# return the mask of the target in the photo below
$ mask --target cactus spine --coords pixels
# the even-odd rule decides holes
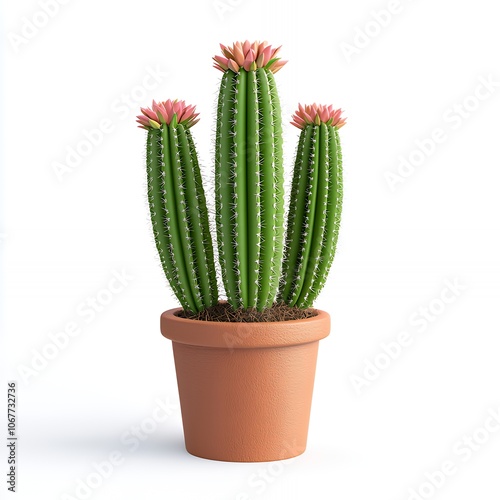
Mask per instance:
[[[342,200],[342,160],[338,130],[345,122],[340,116],[340,111],[315,105],[299,108],[293,123],[301,129],[294,170],[286,237],[286,246],[279,295],[280,300],[291,306],[302,308],[310,307],[322,288],[334,257],[340,223]]]
[[[147,144],[147,163],[148,197],[155,240],[164,272],[176,296],[185,310],[197,312],[217,303],[218,296],[212,244],[209,228],[205,197],[194,143],[189,129],[196,121],[196,115],[193,107],[186,107],[183,101],[166,101],[158,104],[153,103],[153,110],[142,109],[144,114],[142,124],[148,131]]]
[[[257,44],[246,46],[236,43],[231,50],[223,46],[223,52],[228,58],[214,59],[223,73],[218,101],[215,162],[216,204],[216,221],[220,262],[224,284],[229,302],[233,308],[254,308],[261,310],[272,306],[277,293],[283,248],[283,216],[284,208],[283,185],[283,149],[281,133],[281,112],[273,72],[276,62],[285,63],[275,58],[277,50],[259,48]]]

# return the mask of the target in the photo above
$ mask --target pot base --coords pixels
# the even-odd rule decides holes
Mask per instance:
[[[255,349],[205,349],[177,343],[173,344],[186,447],[189,453],[204,458],[226,461],[254,462],[281,460],[302,454],[306,448],[309,417],[314,380],[318,342],[288,347]]]

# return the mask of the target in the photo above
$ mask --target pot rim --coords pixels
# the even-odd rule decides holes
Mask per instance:
[[[180,317],[175,315],[183,308],[173,308],[162,313],[160,323],[161,332],[164,337],[178,343],[211,348],[223,348],[230,349],[280,347],[298,345],[318,341],[328,336],[330,331],[330,316],[327,312],[317,309],[318,314],[313,317],[302,319],[277,322],[218,322],[194,320]]]

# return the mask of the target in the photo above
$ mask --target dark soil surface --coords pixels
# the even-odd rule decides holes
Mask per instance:
[[[316,316],[318,312],[314,309],[300,309],[296,307],[291,307],[284,304],[275,304],[271,307],[260,312],[255,309],[240,309],[234,310],[228,303],[220,303],[197,313],[191,313],[184,310],[177,314],[180,317],[203,321],[226,322],[276,322],[305,319]]]

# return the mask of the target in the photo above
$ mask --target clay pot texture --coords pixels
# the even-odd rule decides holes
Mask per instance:
[[[181,318],[176,315],[181,309],[171,309],[161,315],[161,333],[172,341],[184,431],[186,450],[194,456],[215,460],[237,462],[256,462],[281,460],[302,454],[306,448],[310,412],[319,340],[329,335],[330,318],[327,312],[319,311],[317,316],[301,320],[277,322],[239,323],[200,321]]]

